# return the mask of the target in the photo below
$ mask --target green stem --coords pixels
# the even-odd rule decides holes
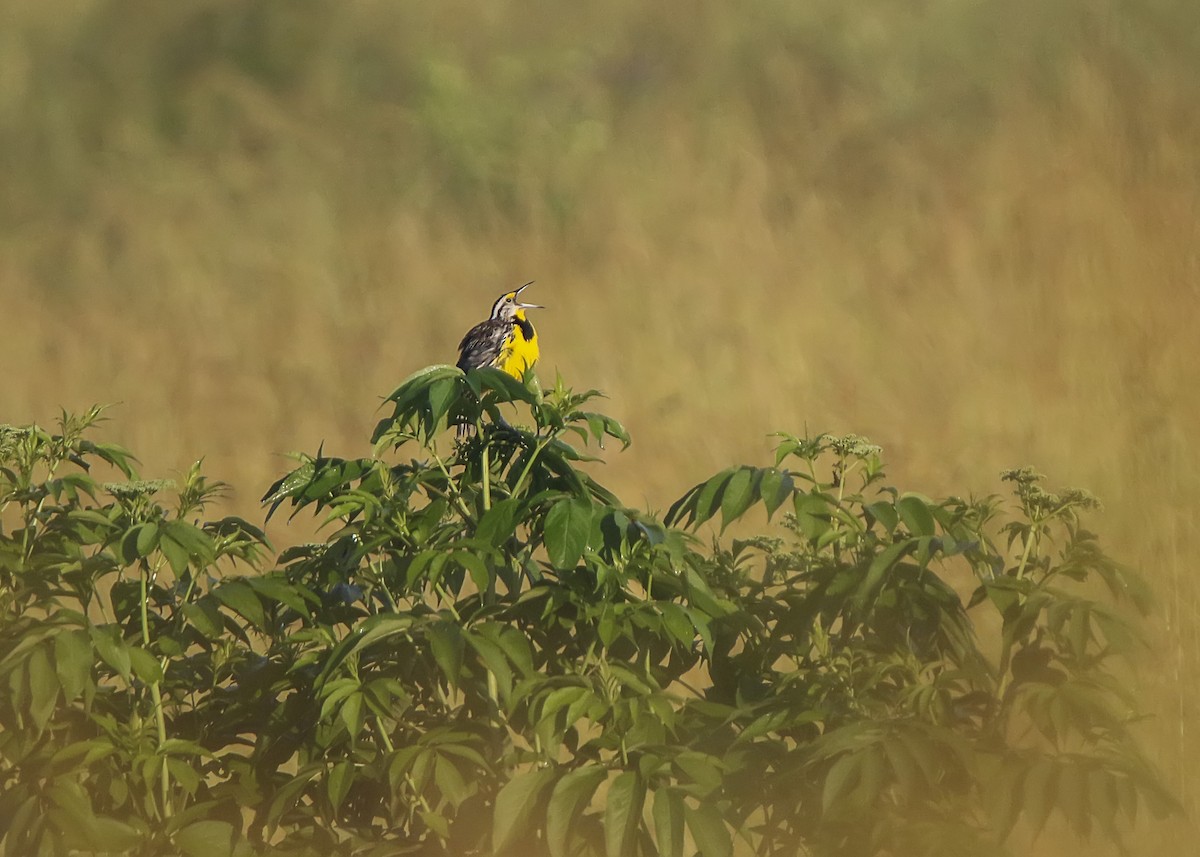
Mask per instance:
[[[376,730],[387,751],[390,753],[394,752],[394,746],[386,730],[383,726],[381,717],[376,714],[375,721]]]
[[[1023,579],[1024,574],[1031,552],[1031,550],[1036,540],[1036,527],[1038,522],[1031,520],[1030,527],[1023,550],[1015,575],[1017,579]]]
[[[25,516],[25,526],[22,539],[22,547],[23,567],[27,566],[32,554],[35,537],[30,535],[35,531],[38,518],[42,512],[48,495],[44,495],[39,501],[36,507],[31,514]],[[59,463],[48,466],[46,481],[52,480]],[[32,474],[24,480],[28,489]]]
[[[456,502],[460,511],[465,519],[470,520],[471,514],[459,491],[457,486],[441,458],[431,448],[430,450],[432,457],[440,471],[447,480],[448,496]]]
[[[454,603],[445,590],[440,581],[434,584],[434,590],[440,599],[442,604],[449,610],[456,622],[461,624],[462,619],[459,613],[455,607]]]
[[[538,442],[511,492],[511,496],[518,496],[524,481],[531,471],[533,465],[539,455],[554,438],[554,435],[548,435]]]
[[[143,645],[148,653],[151,642],[148,617],[148,587],[151,577],[157,575],[157,567],[151,570],[144,561],[142,567],[140,599],[140,607]],[[160,682],[156,680],[149,685],[153,703],[159,750],[167,742],[167,733],[161,693]],[[161,783],[161,810],[163,818],[170,818],[170,787],[168,761],[165,754],[162,760]]]
[[[483,494],[483,508],[485,513],[490,510],[491,506],[490,497],[490,462],[489,445],[485,439],[483,447],[481,462]]]

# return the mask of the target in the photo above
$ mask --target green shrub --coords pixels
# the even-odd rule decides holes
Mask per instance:
[[[36,427],[0,429],[0,821],[6,854],[491,854],[550,855],[1001,854],[1018,820],[1036,833],[1055,810],[1082,836],[1116,840],[1144,803],[1158,814],[1174,807],[1129,734],[1135,708],[1112,663],[1140,645],[1121,603],[1148,609],[1138,576],[1108,559],[1078,517],[1095,502],[1083,492],[1047,493],[1032,470],[1008,472],[1016,500],[935,501],[886,486],[878,448],[856,437],[781,437],[774,467],[735,466],[692,488],[662,517],[626,506],[585,471],[587,445],[629,441],[621,426],[559,383],[545,395],[492,369],[468,375],[439,365],[415,374],[394,393],[369,458],[306,456],[266,494],[268,509],[319,514],[329,533],[323,542],[289,548],[268,564],[264,532],[241,519],[204,520],[204,505],[220,488],[193,469],[179,485],[137,481],[128,451],[87,439],[100,411],[63,419],[57,435]],[[530,413],[532,428],[509,425],[500,410],[511,402]],[[102,485],[88,471],[93,464],[116,468],[126,479]],[[452,442],[448,422],[473,423],[473,437]],[[707,546],[695,533],[719,518],[719,532]],[[726,527],[749,533],[767,522],[765,535],[726,539]]]

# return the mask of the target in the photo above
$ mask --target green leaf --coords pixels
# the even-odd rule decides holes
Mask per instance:
[[[487,669],[494,676],[498,690],[503,700],[507,703],[512,693],[513,676],[512,669],[501,647],[496,642],[477,633],[465,634],[466,640],[477,653]]]
[[[356,739],[361,730],[363,722],[363,694],[357,691],[347,696],[339,711],[339,716],[346,728],[352,742]]]
[[[1088,794],[1087,771],[1081,766],[1069,763],[1059,767],[1056,798],[1059,809],[1078,836],[1085,840],[1091,834],[1091,818],[1088,803]]]
[[[855,594],[855,599],[859,604],[863,604],[876,594],[889,570],[893,568],[901,557],[915,548],[917,543],[917,539],[908,539],[890,545],[874,557]]]
[[[673,639],[683,647],[690,649],[695,641],[696,630],[685,608],[672,602],[664,602],[658,605],[662,615],[664,625]]]
[[[27,661],[27,668],[30,693],[30,702],[29,707],[30,715],[39,733],[43,730],[53,714],[59,691],[59,682],[52,662],[48,645],[42,644],[35,647]]]
[[[281,577],[267,577],[247,577],[243,580],[248,586],[261,596],[278,602],[290,608],[303,616],[307,616],[312,606],[320,603],[318,598],[302,586],[292,583]]]
[[[191,558],[195,559],[200,566],[207,565],[214,561],[216,552],[213,537],[208,533],[196,526],[186,521],[180,520],[174,520],[163,526],[163,538],[168,537],[183,547]]]
[[[572,853],[570,847],[570,833],[575,821],[586,807],[599,785],[606,778],[607,770],[595,765],[586,765],[563,775],[555,785],[547,809],[546,834],[547,844],[551,857],[567,857]],[[582,688],[564,688],[560,690],[577,690],[584,692]]]
[[[186,571],[189,560],[188,550],[176,540],[163,533],[159,540],[159,549],[167,559],[176,575],[181,575]]]
[[[732,857],[732,840],[721,813],[713,808],[702,805],[695,809],[685,803],[684,807],[687,826],[693,837],[702,857]]]
[[[224,631],[222,616],[215,600],[212,596],[205,596],[199,600],[183,606],[182,611],[189,623],[205,637],[210,640],[214,640],[220,637]]]
[[[931,536],[935,534],[935,520],[930,508],[933,504],[931,500],[920,495],[909,493],[902,496],[896,503],[896,509],[901,519],[911,534],[915,536]]]
[[[103,627],[94,627],[90,630],[93,645],[103,660],[107,663],[123,678],[127,680],[131,677],[132,669],[130,655],[124,641],[120,638],[118,629],[112,625]]]
[[[814,542],[818,541],[831,527],[832,504],[829,498],[820,494],[804,492],[795,492],[793,503],[796,519],[796,523],[799,530],[805,537]]]
[[[640,825],[646,789],[645,782],[636,771],[625,771],[617,776],[611,786],[607,795],[604,822],[606,849],[606,857],[622,857],[633,853],[633,847]]]
[[[592,527],[594,506],[589,499],[580,497],[561,500],[553,506],[545,518],[544,531],[545,544],[549,560],[557,570],[570,570],[576,566],[587,544]]]
[[[457,378],[453,377],[446,377],[435,381],[429,388],[428,396],[429,410],[427,430],[430,434],[436,431],[440,422],[444,419],[454,401],[457,397],[459,386]]]
[[[66,701],[75,700],[92,679],[93,653],[92,644],[87,632],[81,629],[59,631],[53,638],[57,676]]]
[[[1055,803],[1055,785],[1056,765],[1049,759],[1043,758],[1036,761],[1027,772],[1023,780],[1020,791],[1023,797],[1027,823],[1035,836],[1040,834]]]
[[[326,784],[327,795],[335,812],[339,809],[355,779],[355,769],[353,763],[346,761],[341,761],[336,764],[330,772]]]
[[[117,819],[106,817],[95,817],[86,827],[87,841],[84,845],[90,853],[127,854],[133,852],[145,839],[143,833],[133,826]],[[208,852],[212,854],[221,852]]]
[[[554,772],[549,769],[535,769],[517,774],[502,787],[496,797],[492,833],[493,853],[500,854],[519,845],[527,832],[543,792],[553,778]]]
[[[212,590],[212,594],[223,604],[236,612],[249,621],[255,628],[262,629],[266,624],[266,618],[261,601],[250,586],[244,581],[235,579],[224,582]]]
[[[474,793],[476,787],[474,783],[469,785],[458,768],[447,755],[439,754],[436,759],[434,775],[435,782],[442,795],[456,808]]]
[[[514,533],[518,514],[521,509],[522,500],[514,498],[507,498],[494,503],[491,508],[481,516],[476,528],[476,538],[496,547],[502,547]]]
[[[826,777],[822,794],[822,812],[827,814],[831,812],[840,799],[852,789],[860,774],[859,767],[860,759],[858,754],[851,752],[842,754],[832,766]]]
[[[739,518],[748,509],[754,498],[754,469],[746,467],[741,467],[734,471],[725,486],[721,501],[722,531],[730,523]]]
[[[688,789],[693,793],[699,793],[707,794],[719,788],[722,782],[724,772],[718,758],[710,754],[691,750],[686,750],[677,754],[674,760],[675,765],[683,772],[695,787]]]
[[[478,554],[468,549],[454,551],[453,556],[455,563],[467,570],[473,583],[479,591],[486,591],[492,579],[492,575],[485,560]]]
[[[427,631],[431,651],[447,682],[453,689],[458,687],[462,671],[466,643],[458,625],[450,622],[439,622],[430,625]]]
[[[139,646],[131,646],[126,649],[130,659],[132,670],[139,680],[147,684],[154,684],[162,681],[163,673],[159,661],[149,652]]]
[[[759,487],[759,493],[766,508],[768,520],[770,520],[774,513],[791,494],[794,490],[794,483],[791,475],[775,468],[764,468],[761,472]]]
[[[145,557],[150,555],[157,546],[159,541],[159,528],[157,524],[153,523],[146,523],[139,526],[136,542],[136,552],[139,557]]]
[[[876,521],[880,523],[888,534],[893,532],[899,521],[899,517],[895,505],[884,500],[874,502],[863,507]]]
[[[233,848],[232,842],[234,830],[233,825],[228,822],[213,820],[202,820],[191,823],[179,830],[174,837],[174,843],[186,857],[220,857],[232,854]]]
[[[689,521],[689,526],[699,526],[715,515],[720,505],[723,491],[726,485],[739,468],[731,468],[717,474],[706,482],[700,490],[697,496],[694,511],[694,520]]]
[[[260,502],[272,505],[267,515],[268,519],[282,501],[296,495],[312,481],[316,468],[316,462],[309,460],[274,483],[263,497]]]
[[[667,787],[658,789],[654,794],[653,813],[655,828],[655,835],[658,852],[661,857],[682,857],[684,840],[685,806],[681,795],[675,789]]]

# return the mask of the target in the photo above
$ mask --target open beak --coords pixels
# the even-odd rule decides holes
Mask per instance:
[[[516,305],[521,308],[545,308],[544,306],[535,304],[518,302]],[[516,290],[515,294],[519,296],[522,291],[530,285],[532,285],[534,281],[530,281]]]

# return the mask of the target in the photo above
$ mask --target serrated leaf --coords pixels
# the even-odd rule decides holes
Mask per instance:
[[[336,764],[330,772],[326,782],[326,789],[328,798],[335,812],[339,809],[355,779],[355,769],[353,763],[346,761],[341,761]]]
[[[685,512],[688,513],[689,523],[695,519],[695,503],[702,488],[703,484],[692,487],[682,496],[672,504],[664,518],[664,523],[668,526],[674,526],[679,524]]]
[[[696,635],[696,630],[686,610],[680,605],[670,602],[664,602],[658,605],[662,615],[664,626],[676,642],[682,647],[689,648],[693,645]]]
[[[363,721],[363,694],[357,691],[347,696],[339,711],[339,716],[346,728],[352,742],[356,739],[362,727]]]
[[[646,788],[645,783],[636,771],[625,771],[618,775],[612,784],[607,794],[604,821],[606,857],[623,857],[633,852],[632,846],[639,830]]]
[[[436,760],[434,771],[434,780],[441,794],[455,807],[461,805],[475,790],[474,785],[469,785],[456,765],[445,755],[439,753]]]
[[[721,813],[706,807],[694,808],[685,803],[684,807],[686,823],[699,850],[702,857],[732,857],[732,840]]]
[[[430,625],[427,631],[431,651],[446,680],[451,687],[457,689],[462,671],[466,642],[458,626],[449,622],[440,622]]]
[[[445,377],[437,380],[429,387],[428,398],[429,408],[427,430],[431,433],[437,430],[438,425],[445,417],[456,398],[459,387],[458,379],[454,377]]]
[[[52,662],[48,645],[42,644],[35,647],[26,663],[30,694],[29,713],[39,733],[43,730],[53,713],[59,692],[59,684],[56,672]]]
[[[259,502],[272,505],[267,515],[268,519],[282,501],[296,495],[307,485],[311,482],[316,469],[316,462],[309,460],[274,483]]]
[[[722,531],[730,523],[739,518],[749,507],[754,499],[754,478],[756,474],[752,468],[744,467],[736,469],[726,483],[721,499],[721,505]]]
[[[137,678],[147,684],[154,684],[162,681],[163,673],[159,661],[149,652],[139,646],[130,646],[127,650],[129,655],[132,669]]]
[[[1051,811],[1055,805],[1055,781],[1056,767],[1052,761],[1043,758],[1035,762],[1030,768],[1023,779],[1020,790],[1023,798],[1026,820],[1035,836],[1041,832]]]
[[[173,520],[162,528],[164,536],[168,536],[183,547],[191,558],[195,559],[200,566],[210,564],[215,558],[215,547],[213,537],[202,529],[186,521],[180,520]]]
[[[870,564],[855,594],[855,600],[861,605],[874,596],[884,580],[888,572],[900,558],[916,547],[916,539],[910,539],[892,544],[876,555]]]
[[[189,554],[187,549],[177,541],[164,532],[160,536],[158,544],[159,549],[166,558],[175,574],[180,576],[184,574],[187,569],[189,561]]]
[[[572,828],[580,814],[585,808],[601,782],[606,778],[607,771],[600,766],[586,765],[563,775],[555,785],[547,808],[546,825],[546,838],[551,857],[568,857],[572,853],[570,847],[570,836]]]
[[[129,680],[132,671],[130,657],[124,641],[120,639],[117,629],[111,625],[102,629],[95,627],[91,629],[91,636],[94,647],[104,661],[115,670],[123,678]]]
[[[685,809],[682,797],[676,790],[668,787],[659,789],[654,793],[653,806],[653,815],[655,826],[655,838],[658,852],[661,857],[682,857],[684,844]]]
[[[63,630],[53,636],[56,673],[65,698],[68,702],[76,699],[92,679],[93,654],[92,643],[86,631],[79,629]]]
[[[319,603],[319,599],[300,585],[289,582],[282,578],[268,577],[246,577],[243,582],[257,593],[282,604],[302,615],[308,615],[312,606]]]
[[[221,857],[232,854],[233,825],[228,822],[213,820],[200,820],[181,828],[173,837],[175,844],[186,857]]]
[[[732,468],[721,472],[708,480],[700,490],[697,496],[694,509],[694,519],[689,520],[689,526],[698,526],[704,523],[714,516],[720,507],[723,491],[726,485],[734,475],[736,469]]]
[[[889,534],[893,532],[899,521],[899,515],[894,504],[885,500],[881,500],[864,506],[865,510],[879,523],[883,526],[884,530]]]
[[[464,635],[468,643],[480,657],[488,671],[492,673],[495,680],[499,694],[506,704],[511,696],[512,691],[513,677],[512,669],[500,646],[496,642],[477,633]]]
[[[913,493],[907,493],[896,502],[896,510],[900,518],[913,536],[934,536],[936,528],[935,520],[930,508],[933,504],[929,499]]]
[[[158,544],[159,538],[159,528],[157,524],[153,523],[144,523],[138,529],[138,533],[136,541],[136,552],[139,557],[145,557],[151,554]]]
[[[222,603],[249,621],[254,628],[263,629],[266,623],[266,617],[261,603],[254,591],[246,582],[239,580],[230,580],[223,583],[212,590],[212,594]]]
[[[476,538],[496,547],[503,546],[514,533],[518,514],[521,508],[522,501],[515,498],[507,498],[494,503],[480,518],[476,528]]]
[[[591,501],[585,498],[571,498],[560,501],[554,505],[546,516],[544,527],[544,539],[548,557],[552,565],[558,570],[571,570],[577,565],[588,542],[592,527],[594,507]]]
[[[794,489],[794,483],[791,475],[776,468],[764,468],[761,472],[761,476],[759,484],[759,493],[766,509],[768,521],[770,520],[775,512],[792,493]]]
[[[86,840],[82,845],[91,853],[125,854],[133,852],[144,840],[143,833],[133,826],[117,819],[106,817],[94,817],[86,827]],[[220,851],[210,853],[220,855]]]
[[[499,855],[519,844],[527,832],[543,792],[553,779],[553,771],[549,769],[537,769],[517,774],[502,787],[496,796],[492,832],[493,853]]]
[[[853,789],[857,782],[860,773],[859,768],[860,759],[857,753],[849,752],[843,754],[835,761],[826,777],[822,792],[822,812],[828,814],[843,797]]]

